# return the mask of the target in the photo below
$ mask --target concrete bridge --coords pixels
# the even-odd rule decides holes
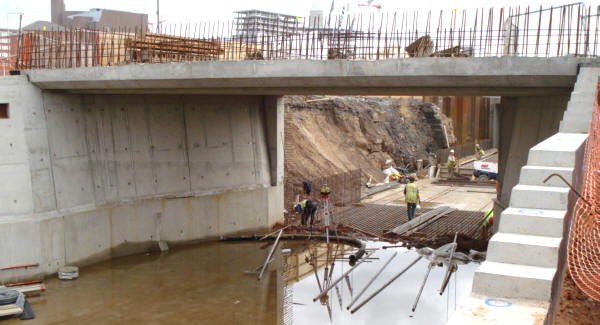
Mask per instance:
[[[263,61],[178,63],[49,70],[30,70],[21,76],[0,78],[0,103],[9,103],[10,119],[0,121],[1,136],[0,173],[6,185],[0,188],[0,232],[4,243],[0,251],[0,266],[40,263],[40,269],[25,272],[53,273],[63,264],[82,264],[145,250],[162,240],[174,243],[199,241],[235,233],[261,230],[283,220],[283,107],[281,96],[287,94],[374,95],[494,95],[503,97],[494,126],[500,130],[500,202],[512,207],[511,193],[519,181],[521,167],[528,163],[544,167],[548,153],[539,154],[532,162],[530,148],[560,131],[575,134],[560,141],[564,152],[574,155],[581,151],[589,119],[575,114],[579,108],[569,109],[576,116],[570,117],[566,109],[580,69],[595,62],[572,57],[546,58],[503,57],[499,58],[426,58],[371,61]],[[473,287],[479,293],[494,294],[494,282],[515,280],[512,268],[505,274],[495,275],[490,271],[480,277],[485,285]],[[546,300],[557,286],[551,277],[535,290],[516,290],[519,297]],[[555,261],[542,267],[556,271],[562,232],[548,234],[556,239],[549,249]],[[547,169],[534,169],[528,185],[539,186]],[[574,174],[574,158],[560,166],[567,177]],[[547,208],[565,212],[573,202],[565,196],[561,206]],[[520,242],[508,248],[517,249],[528,246]],[[587,104],[590,93],[587,89],[582,100]],[[495,260],[510,264],[524,261]]]

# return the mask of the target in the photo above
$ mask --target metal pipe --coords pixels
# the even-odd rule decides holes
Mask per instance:
[[[457,247],[457,233],[455,233],[453,244],[454,244],[451,249],[448,259],[448,265],[446,273],[444,277],[444,280],[440,288],[440,295],[442,295],[445,289],[446,285],[451,273],[453,268],[452,259],[455,251]]]
[[[314,302],[325,295],[330,290],[339,282],[344,279],[347,275],[357,268],[365,259],[362,259],[358,262],[351,268],[330,284],[327,288],[323,290],[314,298],[313,297],[313,302]],[[373,252],[369,254],[366,256],[368,257],[375,253]]]
[[[367,289],[374,281],[383,271],[397,255],[398,253],[399,252],[395,252],[388,260],[379,271],[378,271],[358,294],[357,296],[353,298],[349,305],[347,306],[347,310],[349,310],[354,303],[358,300]]]
[[[279,240],[283,232],[283,229],[281,229],[275,241],[271,250],[268,255],[260,273],[258,276],[258,280],[261,280],[263,274],[267,266],[269,261],[270,261],[273,254],[279,242]]]
[[[445,276],[441,286],[440,292],[440,296],[442,295],[446,288],[452,273],[452,272],[456,271],[458,267],[456,263],[453,263],[448,267],[449,271]]]
[[[358,306],[351,310],[351,314],[352,314],[358,310],[364,305],[367,303],[378,294],[382,291],[389,285],[393,282],[403,274],[410,268],[416,264],[422,257],[423,256],[419,256],[395,276],[370,296],[358,305]]]
[[[278,232],[276,231],[278,230],[274,231],[265,235],[264,235],[260,238],[257,240],[262,240]],[[283,230],[291,226],[291,225],[292,224],[288,225],[280,229],[281,230]]]
[[[433,268],[434,264],[433,262],[430,262],[426,273],[424,278],[417,296],[415,301],[412,307],[412,312],[416,311],[415,310],[421,295],[426,282],[432,268]]]
[[[350,292],[351,296],[353,295],[353,289],[350,283],[349,277],[347,276],[345,277],[346,283]]]

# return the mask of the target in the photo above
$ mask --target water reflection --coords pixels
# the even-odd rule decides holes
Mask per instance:
[[[453,309],[457,300],[468,294],[476,264],[460,265],[458,272],[453,275],[443,296],[437,293],[446,269],[433,267],[416,312],[412,314],[411,307],[429,262],[423,259],[353,315],[346,308],[352,298],[377,272],[395,251],[398,255],[373,283],[363,296],[366,297],[396,274],[418,256],[417,252],[399,248],[385,250],[379,249],[349,274],[348,279],[342,279],[323,301],[312,302],[315,296],[349,269],[348,256],[357,248],[333,242],[329,245],[313,240],[309,243],[304,241],[282,241],[262,280],[258,281],[255,270],[264,262],[271,247],[263,242],[220,242],[175,249],[166,254],[152,253],[119,258],[80,269],[81,278],[66,283],[55,278],[45,281],[47,289],[41,296],[29,299],[36,316],[29,324],[286,324],[442,324]],[[10,319],[1,324],[21,324],[20,320]],[[382,243],[372,242],[367,247],[380,248]],[[281,250],[290,247],[290,252],[283,257]]]
[[[345,280],[338,283],[338,290],[332,289],[328,294],[327,304],[323,306],[318,302],[313,303],[313,299],[319,292],[318,282],[325,278],[322,271],[318,281],[316,276],[303,278],[299,281],[289,284],[293,289],[293,324],[365,324],[369,323],[392,324],[443,324],[451,314],[462,297],[469,294],[473,275],[477,265],[473,264],[460,265],[457,272],[453,272],[447,287],[441,297],[439,293],[441,284],[446,274],[446,267],[437,267],[437,262],[432,265],[428,281],[426,282],[416,312],[411,311],[414,302],[425,274],[430,264],[430,260],[422,259],[355,313],[351,314],[346,308],[352,299],[353,294],[357,294],[382,267],[397,250],[398,254],[372,284],[357,304],[396,275],[404,268],[420,256],[416,251],[403,248],[387,249],[378,249],[371,257],[380,259],[367,260],[348,275],[351,292]],[[337,279],[350,268],[346,261],[334,261],[329,279]],[[380,248],[384,244],[373,242],[366,246]],[[323,249],[323,244],[317,244]],[[311,255],[307,250],[305,254]]]

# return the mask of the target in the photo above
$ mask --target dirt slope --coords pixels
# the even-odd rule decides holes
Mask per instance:
[[[434,106],[405,98],[395,98],[348,96],[343,97],[285,96],[285,171],[287,181],[297,183],[305,179],[334,174],[354,169],[361,168],[363,173],[363,184],[371,175],[377,183],[384,178],[380,171],[388,159],[394,160],[394,165],[405,165],[427,157],[426,149],[437,150],[445,140],[440,134],[440,122],[451,123]]]

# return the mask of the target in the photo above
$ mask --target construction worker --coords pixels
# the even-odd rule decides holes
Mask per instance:
[[[456,165],[456,159],[455,154],[453,149],[451,149],[449,153],[447,164],[448,172],[448,178],[454,178],[454,173]]]
[[[311,200],[307,200],[305,199],[296,204],[294,208],[295,208],[296,212],[301,213],[302,211],[303,215],[302,213],[301,223],[303,226],[307,224],[308,218],[310,215],[310,224],[312,225],[314,222],[317,210],[317,203]]]
[[[483,156],[484,157],[486,153],[485,152],[480,146],[477,142],[475,145],[475,154],[476,160],[480,160]]]
[[[415,182],[415,177],[409,177],[409,183],[405,187],[404,191],[405,197],[405,201],[407,205],[408,220],[411,221],[415,214],[417,203],[420,203],[420,198],[418,188]]]
[[[490,230],[493,225],[493,209],[488,209],[484,214],[482,225],[482,227],[484,239],[488,239],[490,235]]]

